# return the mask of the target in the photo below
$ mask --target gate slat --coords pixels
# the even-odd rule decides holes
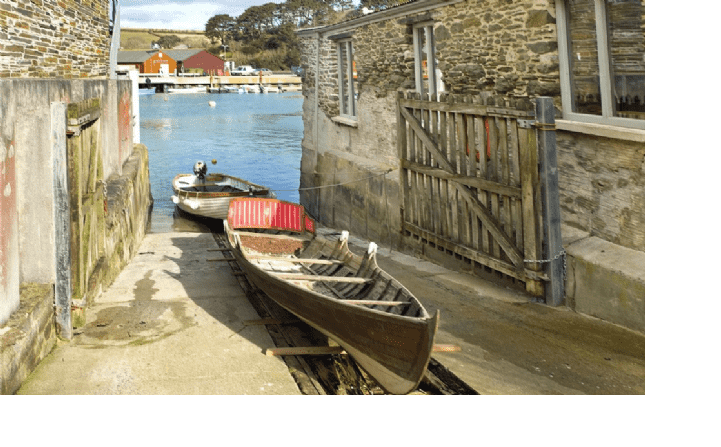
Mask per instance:
[[[497,116],[496,120],[499,131],[499,145],[501,164],[500,162],[501,174],[501,183],[505,185],[510,185],[510,168],[508,142],[508,123],[507,118],[498,118]],[[507,235],[512,236],[510,197],[503,196],[499,204],[501,207],[501,216],[502,228]]]
[[[520,187],[520,178],[518,125],[518,120],[510,120],[510,140],[511,162],[512,169],[511,176],[511,182],[514,187]],[[521,201],[515,197],[511,197],[512,213],[512,226],[514,230],[516,245],[518,247],[523,247],[523,227]]]
[[[480,130],[481,152],[479,166],[479,176],[485,180],[488,178],[488,154],[487,149],[489,141],[487,131],[487,127],[488,117],[482,117],[479,122]],[[484,253],[490,253],[490,248],[489,233],[484,223],[481,222],[480,230],[481,244],[481,248]],[[483,191],[479,191],[479,200],[483,206],[488,207],[488,195]],[[483,103],[487,103],[487,98],[483,98]]]
[[[538,169],[538,160],[536,144],[535,130],[519,128],[519,141],[521,172],[521,182],[523,215],[524,259],[535,260],[540,259],[540,241],[537,237],[536,227],[540,222],[537,218],[535,192],[538,188],[540,183]],[[529,280],[526,284],[526,291],[536,295],[543,295],[543,285]],[[527,268],[533,271],[539,271],[541,267],[539,263],[531,263]]]
[[[476,132],[477,120],[474,115],[467,115],[467,141],[469,149],[469,176],[476,178],[478,177],[477,158],[478,150],[476,146],[476,140],[475,136]],[[478,251],[480,245],[479,226],[479,220],[475,212],[471,212],[470,221],[469,223],[471,231],[471,246]],[[474,188],[472,193],[477,200],[479,196],[478,189]]]
[[[411,203],[410,222],[419,225],[418,214],[419,205],[417,201],[417,189],[418,175],[415,173],[411,173],[410,178]],[[409,139],[409,158],[411,161],[418,162],[416,155],[416,144],[418,139],[416,133],[409,129],[410,136]],[[409,99],[412,94],[408,93]]]
[[[499,178],[498,171],[498,135],[495,118],[489,118],[488,122],[489,128],[490,153],[489,174],[488,179],[492,181],[498,182]],[[488,202],[491,215],[497,219],[499,206],[498,194],[492,193],[488,193]],[[500,247],[495,237],[489,233],[491,254],[500,259]]]
[[[404,222],[409,212],[408,176],[410,173],[404,166],[404,162],[408,160],[407,141],[407,126],[403,115],[400,111],[401,106],[401,101],[404,96],[403,92],[398,92],[398,102],[396,114],[397,132],[397,149],[400,162],[399,186],[400,188],[400,202],[402,206],[400,219],[401,231],[402,234],[404,230]]]
[[[427,221],[427,228],[431,229],[435,232],[437,223],[437,219],[435,218],[436,208],[436,198],[434,194],[433,184],[434,180],[432,176],[425,175],[425,186],[427,201],[426,217]],[[431,99],[430,94],[425,94],[424,100],[426,107],[422,110],[422,114],[425,126],[429,130],[429,134],[433,135],[432,126],[430,120],[431,113],[428,107],[430,105]],[[426,166],[432,166],[433,162],[433,158],[430,151],[424,149],[425,161]]]
[[[458,165],[457,160],[456,121],[454,112],[447,112],[448,139],[448,152],[449,170],[454,174],[458,174],[457,167]],[[450,235],[453,241],[458,241],[459,237],[458,218],[458,195],[454,183],[450,182],[449,185],[450,222],[449,220],[451,230]],[[449,104],[455,104],[455,96],[448,96]]]

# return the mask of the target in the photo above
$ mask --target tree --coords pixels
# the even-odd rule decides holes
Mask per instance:
[[[360,0],[359,8],[367,8],[373,11],[379,11],[398,4],[401,2],[398,0]]]
[[[170,49],[174,47],[179,44],[181,40],[178,36],[174,35],[167,35],[161,37],[157,41],[151,42],[154,44],[158,44],[162,48],[166,49]]]
[[[205,31],[205,35],[212,40],[219,39],[221,42],[221,46],[226,45],[232,36],[237,33],[237,24],[235,19],[226,14],[212,16],[206,24]]]

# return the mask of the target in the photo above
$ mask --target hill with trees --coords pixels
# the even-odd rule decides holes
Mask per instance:
[[[226,14],[211,17],[206,24],[205,35],[216,44],[208,50],[216,54],[226,51],[226,59],[235,61],[236,65],[248,65],[276,70],[287,70],[292,66],[300,64],[300,55],[295,32],[298,28],[327,25],[363,15],[363,8],[371,11],[380,10],[399,3],[399,0],[362,0],[357,9],[350,0],[287,0],[283,3],[269,3],[249,7],[239,17],[232,17]]]
[[[227,60],[232,60],[238,65],[251,65],[258,68],[262,67],[277,71],[283,71],[300,64],[300,55],[295,31],[299,28],[328,25],[360,16],[367,12],[381,10],[400,3],[400,0],[361,0],[357,8],[351,0],[287,0],[282,3],[269,3],[249,7],[238,17],[222,14],[211,17],[205,25],[205,31],[188,31],[145,29],[121,29],[121,48],[125,50],[142,49],[149,49],[156,45],[160,48],[170,49],[184,46],[190,48],[202,48]]]

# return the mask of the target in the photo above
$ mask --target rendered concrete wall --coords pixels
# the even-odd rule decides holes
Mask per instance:
[[[583,233],[565,226],[564,243],[568,255],[566,289],[566,305],[575,311],[603,319],[641,332],[645,332],[645,254],[640,251],[629,249]],[[569,240],[574,238],[575,234],[578,240]]]
[[[19,253],[18,236],[19,238],[17,211],[17,192],[15,142],[15,128],[13,123],[4,121],[2,117],[6,116],[7,104],[0,100],[0,127],[0,325],[19,307],[19,265],[16,261]]]
[[[50,130],[50,106],[52,102],[78,102],[88,98],[99,97],[103,108],[99,143],[103,149],[104,174],[106,178],[119,173],[124,162],[130,155],[133,147],[132,130],[131,80],[47,80],[5,79],[0,81],[0,178],[2,189],[0,197],[2,236],[0,240],[0,324],[4,323],[19,304],[18,286],[22,283],[55,283],[55,268],[52,178],[53,170]]]

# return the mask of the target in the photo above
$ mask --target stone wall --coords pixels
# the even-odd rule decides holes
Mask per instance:
[[[74,78],[103,77],[108,75],[110,46],[108,0],[75,0],[53,1],[21,0],[1,0],[0,5],[0,77],[47,78]]]
[[[552,0],[528,0],[511,2],[503,0],[468,0],[430,10],[374,22],[347,30],[316,33],[308,32],[300,34],[301,63],[303,67],[304,121],[303,157],[301,163],[301,188],[320,187],[343,182],[352,182],[331,188],[333,192],[317,190],[301,191],[301,202],[324,223],[370,229],[367,236],[389,243],[388,227],[397,228],[400,222],[398,199],[396,131],[396,91],[414,88],[413,24],[433,20],[438,63],[447,92],[467,95],[484,93],[514,97],[560,95],[554,4]],[[358,86],[358,120],[353,126],[333,120],[339,115],[337,55],[333,35],[351,35]],[[375,178],[390,170],[396,170],[384,177],[383,187],[372,188],[364,178]],[[370,189],[385,191],[379,196],[365,196]],[[379,218],[384,219],[383,225],[366,223]],[[371,218],[361,213],[366,209],[374,213]],[[349,202],[354,212],[349,214]]]
[[[553,0],[530,0],[518,1],[496,0],[469,0],[430,11],[368,24],[351,30],[358,81],[358,94],[384,97],[398,90],[415,88],[412,24],[432,20],[436,42],[436,56],[448,93],[475,94],[486,92],[513,97],[560,96],[559,70],[555,21],[555,8]],[[337,62],[335,48],[326,34],[320,43],[320,63],[319,72],[320,108],[330,117],[338,114]],[[318,44],[313,36],[302,36],[302,66],[311,72],[307,78],[307,85],[315,83],[315,54]]]
[[[400,223],[400,205],[398,199],[398,158],[396,144],[396,92],[415,89],[413,25],[432,23],[438,67],[447,94],[500,96],[511,99],[551,96],[558,111],[557,147],[562,224],[581,237],[574,239],[578,249],[569,254],[568,305],[574,309],[643,331],[644,324],[645,176],[645,141],[644,131],[568,121],[561,125],[561,86],[555,0],[472,0],[439,2],[410,2],[337,25],[299,32],[303,70],[304,130],[301,178],[301,203],[326,225],[353,231],[358,236],[396,245]],[[351,39],[357,76],[357,121],[339,118],[337,53],[334,39]],[[635,263],[632,274],[609,269],[612,261],[599,265],[592,250],[602,246],[604,253],[618,252]],[[611,39],[627,38],[621,46],[631,62],[636,61],[645,44],[645,18],[640,29]],[[633,297],[622,301],[615,294],[629,277]],[[603,290],[592,289],[607,278],[615,284]],[[582,245],[586,238],[599,243]]]
[[[433,21],[438,63],[447,92],[468,95],[484,94],[517,97],[551,96],[560,111],[561,102],[555,3],[551,0],[469,0],[417,13],[395,17],[347,29],[301,33],[301,60],[304,70],[304,155],[301,170],[301,187],[319,186],[317,158],[327,151],[342,157],[362,159],[371,174],[397,166],[395,116],[395,95],[397,91],[415,88],[412,24]],[[557,131],[561,194],[562,218],[565,223],[608,241],[637,250],[644,250],[645,182],[644,143],[595,136],[582,133]],[[335,36],[351,36],[358,79],[358,122],[352,127],[332,120],[339,114],[336,47],[331,38]],[[644,48],[635,32],[631,48]],[[307,193],[308,201],[317,200],[311,193]]]

